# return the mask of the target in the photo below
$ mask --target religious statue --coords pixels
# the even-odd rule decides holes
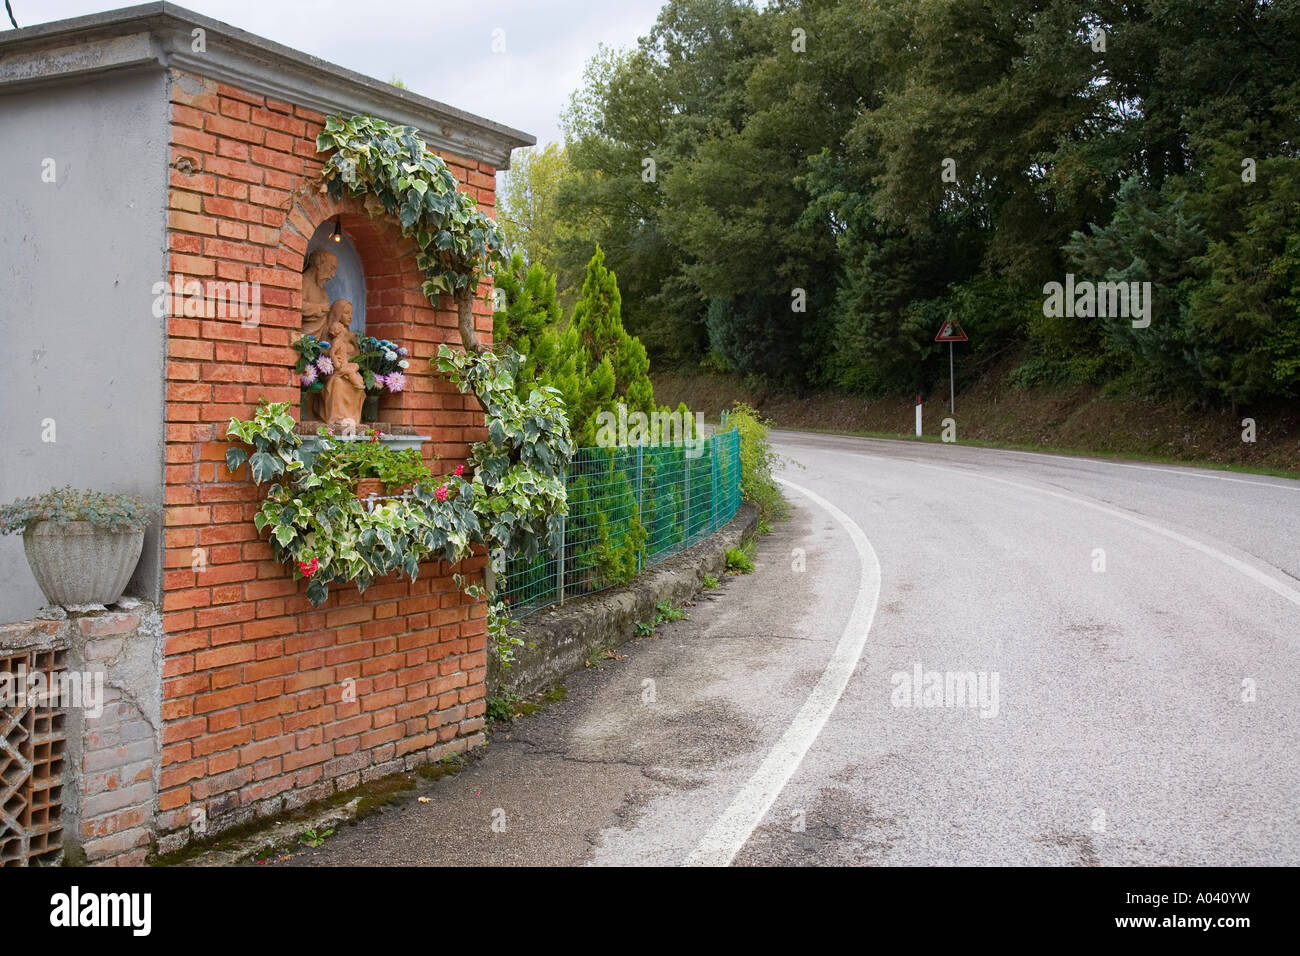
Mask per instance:
[[[354,361],[360,351],[355,334],[351,329],[352,303],[345,299],[338,299],[330,306],[328,314],[328,338],[333,370],[317,399],[318,417],[329,426],[358,426],[362,418],[362,408],[366,396],[363,376]]]
[[[318,249],[311,254],[307,267],[303,273],[301,297],[302,305],[303,335],[313,335],[317,340],[321,339],[329,321],[330,299],[323,285],[336,274],[338,262],[335,254],[323,249]]]
[[[326,324],[331,358],[335,363],[346,361],[356,357],[360,351],[359,343],[351,326],[353,306],[348,299],[337,299],[330,305]]]
[[[363,378],[357,365],[351,361],[337,362],[320,396],[321,418],[331,428],[341,426],[345,432],[359,426],[362,416],[362,409],[366,396]]]

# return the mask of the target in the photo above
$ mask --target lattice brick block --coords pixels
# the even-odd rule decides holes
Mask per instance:
[[[26,652],[0,651],[0,675],[10,675],[7,681],[0,677],[0,687],[10,692],[0,694],[0,866],[50,865],[58,861],[62,835],[61,810],[65,744],[65,710],[55,706],[60,700],[27,700],[25,675],[41,671],[47,688],[53,688],[66,667],[65,650],[42,650]]]

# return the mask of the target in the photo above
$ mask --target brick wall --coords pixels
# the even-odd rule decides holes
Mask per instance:
[[[367,331],[409,347],[408,391],[384,397],[380,418],[433,436],[423,449],[437,471],[451,471],[480,436],[481,411],[433,372],[427,361],[441,343],[458,344],[454,306],[446,296],[435,310],[423,296],[411,248],[394,225],[372,220],[354,200],[335,203],[308,184],[322,167],[314,142],[324,118],[320,113],[173,70],[169,240],[171,274],[205,282],[260,282],[262,311],[254,327],[238,317],[169,315],[166,421],[166,490],[162,747],[158,803],[162,852],[184,844],[196,818],[213,830],[285,809],[481,742],[485,708],[486,635],[485,606],[461,597],[446,563],[427,563],[414,583],[398,576],[378,580],[361,596],[351,584],[334,584],[327,603],[315,609],[251,523],[260,499],[245,470],[235,479],[224,466],[224,422],[251,415],[259,398],[299,403],[291,342],[299,336],[301,272],[308,240],[319,223],[337,217],[361,256],[367,283]],[[489,213],[494,205],[494,168],[445,154],[450,169]],[[480,300],[475,315],[481,337],[491,338],[491,310]],[[485,561],[476,557],[462,570],[480,572]]]

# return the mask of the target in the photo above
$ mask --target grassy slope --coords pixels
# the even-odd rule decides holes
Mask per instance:
[[[1300,478],[1300,408],[1294,403],[1244,410],[1234,416],[1230,409],[1121,396],[1107,396],[1097,387],[1041,388],[1022,392],[1002,385],[1003,375],[985,375],[977,385],[957,395],[957,440],[962,443],[1184,463]],[[750,403],[778,427],[880,435],[887,437],[912,437],[914,432],[914,398],[908,397],[868,400],[827,391],[801,399],[792,394],[746,385],[741,377],[692,371],[653,373],[656,401],[674,407],[680,400],[712,421],[736,399]],[[947,393],[926,395],[923,435],[936,441],[948,412]],[[1250,416],[1256,420],[1256,443],[1243,443],[1241,419]]]

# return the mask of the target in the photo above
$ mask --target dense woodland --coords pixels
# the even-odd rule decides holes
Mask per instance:
[[[706,365],[799,391],[829,386],[861,395],[901,394],[932,387],[947,376],[947,358],[932,338],[945,319],[957,319],[971,337],[968,376],[996,368],[1014,386],[1104,382],[1150,394],[1180,394],[1234,405],[1294,396],[1300,388],[1300,0],[1153,0],[1144,3],[996,0],[747,3],[734,0],[671,0],[636,49],[600,51],[564,118],[565,142],[518,154],[502,193],[501,212],[521,285],[528,266],[558,276],[559,302],[575,302],[597,247],[617,278],[623,322],[659,367]],[[1044,286],[1071,273],[1081,280],[1151,282],[1151,326],[1135,329],[1127,318],[1044,316]]]

